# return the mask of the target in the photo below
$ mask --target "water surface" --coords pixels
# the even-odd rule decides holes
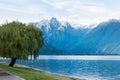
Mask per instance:
[[[90,80],[120,80],[120,56],[41,56],[37,59],[39,60],[27,60],[29,61],[19,60],[18,59],[17,64],[19,64],[31,67],[37,69],[47,72],[51,73],[56,74],[72,77],[83,79]],[[9,60],[5,61],[8,62],[9,62]]]

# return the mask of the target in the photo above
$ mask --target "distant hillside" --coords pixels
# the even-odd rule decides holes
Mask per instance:
[[[68,52],[57,49],[54,47],[48,44],[47,44],[41,49],[40,54],[43,55],[66,55],[67,53]]]

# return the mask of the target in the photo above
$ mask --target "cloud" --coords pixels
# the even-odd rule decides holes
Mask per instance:
[[[43,10],[37,7],[39,6],[34,5],[30,5],[24,6],[26,5],[22,6],[18,6],[9,4],[4,4],[0,3],[0,9],[6,10],[7,11],[11,11],[21,13],[33,14],[34,12],[34,14],[40,12],[40,10]]]
[[[40,13],[45,14],[46,13],[43,8],[36,4],[33,4],[32,1],[34,0],[24,0],[20,1],[22,0],[18,0],[12,1],[7,0],[5,1],[0,1],[0,11],[1,9],[0,18],[0,23],[4,23],[6,20],[11,21],[16,20],[24,22],[30,22],[40,20],[41,16],[44,16],[39,14],[42,14]]]
[[[62,0],[41,0],[48,5],[52,6],[56,8],[64,9],[71,13],[79,12],[83,12],[81,11],[92,13],[90,12],[95,13],[103,13],[105,10],[105,8],[99,5],[94,3],[95,4],[86,4],[88,5],[83,4],[80,0],[64,0],[66,1]]]
[[[99,0],[37,0],[39,1],[31,0],[17,0],[13,1],[7,0],[0,0],[0,11],[1,9],[0,18],[1,22],[6,19],[12,20],[17,19],[22,21],[22,20],[27,22],[35,21],[39,21],[43,19],[47,19],[51,17],[56,17],[60,20],[67,21],[71,23],[78,24],[88,25],[90,24],[97,23],[113,18],[119,19],[120,17],[120,12],[119,5],[114,3],[113,6],[111,5],[109,1]],[[117,8],[116,9],[116,4],[117,6]],[[115,1],[111,2],[112,3]],[[117,1],[115,2],[118,3]]]
[[[66,9],[66,7],[70,6],[71,0],[41,0],[46,4],[52,6],[56,8],[63,9],[63,8]]]
[[[103,13],[107,10],[106,9],[100,6],[96,6],[92,5],[93,6],[83,6],[82,10],[90,13],[100,13],[98,14]]]
[[[66,16],[63,16],[59,19],[64,20],[66,20],[70,22],[70,23],[74,23],[77,24],[75,23],[82,24],[90,24],[92,22],[91,19],[92,17],[93,21],[93,22],[97,22],[99,20],[95,20],[99,18],[96,16],[105,14],[106,11],[107,13],[107,8],[105,8],[102,4],[94,3],[96,2],[92,3],[84,3],[80,0],[63,0],[65,1],[61,0],[43,0],[44,3],[48,5],[54,7],[52,8],[57,8],[58,10],[61,9],[67,12],[68,13],[70,14]]]

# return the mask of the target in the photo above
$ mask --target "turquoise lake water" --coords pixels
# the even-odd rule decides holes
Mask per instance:
[[[40,56],[38,60],[27,60],[29,61],[19,60],[18,59],[17,64],[19,64],[33,68],[44,71],[50,73],[66,76],[78,78],[82,79],[91,80],[120,80],[120,57],[116,56],[105,56],[107,57],[103,56]],[[10,60],[3,61],[5,60],[0,60],[8,63],[9,61]]]

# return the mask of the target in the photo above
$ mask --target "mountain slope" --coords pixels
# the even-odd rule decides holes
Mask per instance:
[[[102,23],[97,26],[96,28],[92,29],[92,31],[85,35],[83,39],[81,39],[83,40],[78,42],[80,43],[77,43],[76,48],[77,46],[78,50],[82,50],[79,52],[83,53],[94,54],[119,54],[120,52],[120,36],[119,38],[120,30],[120,22],[117,20],[110,20],[112,21]],[[82,45],[82,49],[81,47]],[[74,49],[76,49],[75,47]]]
[[[95,28],[83,28],[83,26],[82,26],[79,28],[75,29],[74,26],[71,26],[70,23],[66,22],[62,22],[58,21],[56,18],[52,18],[49,20],[42,20],[41,22],[31,23],[37,26],[43,31],[45,40],[45,43],[51,45],[49,46],[47,46],[46,49],[51,47],[51,46],[54,47],[53,52],[56,51],[57,50],[58,52],[54,54],[59,54],[59,50],[61,53],[61,51],[70,54],[103,54],[119,54],[120,52],[120,36],[119,38],[120,30],[120,21],[118,20],[112,20],[98,24]],[[91,27],[96,25],[90,25]],[[50,53],[51,55],[52,53],[52,52]]]
[[[57,49],[54,47],[48,44],[44,44],[46,45],[40,50],[40,54],[43,55],[57,55],[55,54],[60,55],[66,55],[67,53],[67,52]]]
[[[62,50],[69,51],[70,47],[71,47],[75,44],[73,43],[77,43],[84,34],[87,30],[88,29],[76,29],[71,26],[68,22],[60,22],[55,18],[51,18],[51,20],[41,20],[43,21],[36,23],[32,23],[37,26],[43,31],[44,35],[45,42],[51,45],[52,46],[56,47],[58,49]],[[81,37],[79,37],[80,35]]]

